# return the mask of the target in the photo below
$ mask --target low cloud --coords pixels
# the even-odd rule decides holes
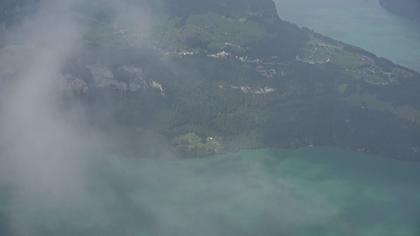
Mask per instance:
[[[223,162],[216,161],[205,167],[198,167],[192,162],[182,161],[171,158],[161,158],[133,160],[113,153],[108,146],[120,142],[117,137],[108,137],[88,123],[82,105],[63,106],[64,101],[59,89],[63,70],[69,61],[81,54],[84,46],[83,38],[90,27],[81,24],[81,15],[75,10],[82,4],[104,5],[113,12],[114,16],[112,23],[130,43],[145,45],[151,24],[150,15],[142,5],[126,2],[98,1],[52,1],[42,1],[37,11],[18,26],[10,30],[5,38],[7,46],[2,48],[0,54],[3,82],[7,87],[1,95],[0,141],[2,149],[0,163],[1,186],[8,191],[0,199],[8,204],[0,208],[0,233],[7,235],[236,235],[254,235],[258,231],[265,235],[275,235],[292,232],[302,226],[323,224],[336,214],[337,210],[321,195],[315,191],[307,190],[308,186],[298,184],[290,179],[272,178],[263,166],[243,166],[227,162],[232,169],[227,170]]]

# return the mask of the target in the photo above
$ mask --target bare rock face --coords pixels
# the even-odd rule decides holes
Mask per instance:
[[[120,89],[125,87],[126,86],[122,83],[118,82],[114,77],[112,70],[107,67],[98,65],[91,65],[93,66],[88,66],[88,68],[93,76],[94,86],[98,88],[113,88]]]
[[[63,80],[62,81],[62,89],[63,89],[65,93],[72,93],[78,95],[88,94],[89,88],[86,82],[83,80],[79,78],[74,77],[71,75],[65,75]]]
[[[110,89],[117,90],[123,92],[129,92],[133,93],[150,89],[155,90],[165,97],[165,89],[162,83],[151,79],[146,78],[142,68],[130,65],[126,65],[120,66],[114,69],[105,66],[93,65],[88,67],[91,73],[94,81],[93,86],[98,89]]]
[[[118,77],[126,84],[127,88],[127,90],[131,92],[135,92],[141,89],[147,88],[148,86],[146,81],[144,77],[143,70],[140,68],[134,66],[130,66],[124,65],[126,66],[122,66],[117,69]]]

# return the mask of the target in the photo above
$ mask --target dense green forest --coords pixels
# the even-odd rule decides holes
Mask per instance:
[[[138,37],[115,24],[115,14],[103,4],[99,8],[91,4],[82,4],[75,11],[88,29],[83,35],[84,48],[70,60],[62,70],[65,93],[63,108],[77,102],[86,106],[88,117],[92,124],[105,132],[119,137],[125,145],[116,148],[130,155],[153,153],[162,146],[172,149],[181,156],[198,156],[249,148],[273,147],[292,148],[312,146],[335,146],[397,158],[420,159],[420,92],[420,75],[416,72],[400,66],[363,50],[334,40],[282,20],[276,12],[274,3],[270,0],[180,0],[176,1],[162,0],[158,1],[139,1],[135,3],[147,7],[151,13],[151,27]],[[0,67],[0,74],[4,85],[15,76],[14,72]],[[144,138],[144,134],[153,134],[158,145],[150,145],[150,138]],[[11,19],[8,15],[10,11],[3,11],[1,17]],[[7,45],[1,48],[2,53],[9,50]]]

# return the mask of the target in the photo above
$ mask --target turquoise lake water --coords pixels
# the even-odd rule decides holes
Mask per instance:
[[[45,197],[34,202],[15,199],[0,207],[0,220],[8,213],[13,212],[13,222],[18,222],[19,227],[29,229],[30,235],[175,235],[190,236],[230,235],[267,236],[289,235],[304,236],[420,236],[420,163],[404,162],[330,148],[314,148],[295,150],[251,150],[203,159],[130,161],[118,158],[93,162],[85,181],[87,190],[71,200],[59,201]],[[3,234],[8,231],[7,225],[3,225]]]
[[[281,18],[312,29],[318,32],[344,42],[358,46],[374,53],[379,56],[387,58],[397,63],[420,71],[420,28],[419,24],[394,15],[386,11],[379,5],[378,0],[275,0]]]

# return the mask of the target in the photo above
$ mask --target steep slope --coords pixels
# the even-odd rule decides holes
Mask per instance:
[[[81,101],[88,109],[88,116],[92,123],[103,130],[124,140],[125,146],[117,148],[137,155],[153,146],[157,149],[162,148],[152,144],[167,145],[183,156],[198,156],[246,148],[273,147],[336,146],[398,158],[420,159],[420,75],[416,72],[394,64],[365,51],[328,38],[306,29],[302,29],[280,19],[271,0],[218,0],[212,1],[196,0],[156,1],[149,7],[153,24],[142,39],[133,36],[136,32],[114,23],[115,19],[106,9],[97,10],[94,6],[82,12],[84,24],[90,27],[84,36],[85,48],[71,60],[63,70],[63,81],[66,92],[66,102]],[[0,73],[3,78],[13,78],[15,72],[2,69]],[[150,132],[158,141],[150,141]]]

